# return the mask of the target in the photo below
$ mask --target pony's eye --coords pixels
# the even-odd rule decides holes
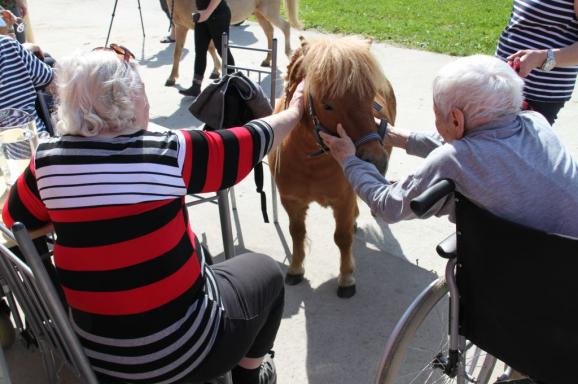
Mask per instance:
[[[327,111],[333,111],[333,107],[331,105],[324,103],[323,104],[323,109]]]

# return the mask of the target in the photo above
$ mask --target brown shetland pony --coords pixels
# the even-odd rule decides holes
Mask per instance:
[[[290,27],[301,28],[302,26],[298,18],[298,0],[285,0],[285,7],[290,23],[280,16],[280,0],[226,0],[231,12],[231,25],[241,22],[253,14],[267,36],[268,48],[271,49],[273,36],[273,24],[283,31],[285,39],[285,52],[288,57],[291,53],[290,40]],[[168,7],[173,16],[176,40],[174,50],[172,71],[164,85],[172,87],[179,75],[179,65],[188,30],[194,28],[194,23],[191,16],[197,9],[195,0],[167,0]],[[214,66],[211,78],[217,78],[221,68],[221,64],[216,52],[222,47],[215,47],[211,41],[209,48],[209,52],[212,58]],[[261,66],[270,66],[271,54],[267,55]]]
[[[301,38],[301,47],[294,52],[287,70],[284,96],[278,101],[276,112],[286,108],[298,84],[304,79],[305,83],[304,94],[307,113],[279,147],[269,154],[269,164],[278,187],[282,203],[289,217],[289,228],[293,244],[292,260],[287,273],[286,282],[291,285],[299,283],[304,275],[303,263],[305,255],[304,242],[306,234],[305,219],[309,204],[315,202],[323,206],[332,208],[336,224],[334,240],[341,253],[341,262],[338,283],[338,297],[351,297],[355,294],[354,260],[352,254],[355,220],[359,213],[355,193],[339,165],[330,154],[321,152],[314,131],[316,118],[325,129],[335,134],[337,123],[341,123],[354,142],[369,134],[375,135],[376,127],[374,116],[386,119],[394,125],[396,112],[396,101],[391,85],[382,72],[378,63],[370,52],[370,42],[354,38],[324,39],[310,43]],[[391,148],[385,148],[378,139],[357,145],[357,156],[376,165],[381,172],[385,173]],[[309,109],[310,102],[314,108]]]

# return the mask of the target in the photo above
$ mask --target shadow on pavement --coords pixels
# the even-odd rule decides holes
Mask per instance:
[[[337,279],[328,280],[316,288],[312,288],[307,278],[298,286],[287,286],[284,318],[291,317],[301,310],[305,312],[307,348],[304,352],[307,356],[307,374],[309,383],[369,383],[374,381],[377,369],[387,339],[401,315],[417,294],[426,286],[437,277],[433,272],[427,271],[391,254],[368,248],[367,243],[357,238],[354,244],[357,266],[357,293],[352,299],[341,299],[336,296]],[[276,346],[278,353],[283,353],[283,346]],[[281,267],[286,271],[286,265]]]
[[[230,44],[236,45],[247,46],[257,43],[259,41],[252,32],[248,31],[249,25],[248,23],[244,23],[239,26],[231,26],[229,31],[230,35]]]
[[[168,116],[159,116],[150,119],[150,121],[161,126],[171,129],[189,128],[198,127],[203,124],[191,114],[188,110],[195,98],[183,96],[180,100],[178,107]],[[178,88],[174,88],[174,92],[178,92]]]
[[[148,57],[145,57],[141,60],[139,60],[139,64],[146,67],[151,68],[156,68],[166,66],[169,70],[167,73],[167,77],[170,72],[170,67],[172,66],[173,60],[174,44],[168,44],[163,47],[163,49]],[[188,48],[183,48],[181,59],[181,62],[189,52]]]

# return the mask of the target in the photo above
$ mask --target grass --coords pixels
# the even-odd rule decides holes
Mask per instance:
[[[299,15],[306,28],[310,28],[332,33],[356,34],[403,46],[460,56],[478,53],[493,54],[500,34],[511,14],[512,0],[300,0]]]

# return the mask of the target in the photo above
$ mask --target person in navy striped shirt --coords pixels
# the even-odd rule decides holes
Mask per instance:
[[[12,12],[15,17],[22,18],[26,17],[28,13],[28,6],[26,0],[0,0],[0,7],[8,10]],[[26,40],[25,31],[18,31],[11,23],[10,28],[11,32],[20,43],[24,43]]]
[[[525,82],[524,93],[528,107],[543,114],[552,125],[555,121],[559,111],[572,96],[578,72],[578,49],[575,45],[578,41],[578,0],[514,0],[511,17],[499,40],[496,55],[513,63],[519,60],[519,74],[524,77]]]
[[[149,107],[143,83],[128,50],[117,46],[117,51],[97,50],[60,60],[56,67],[59,104],[57,130],[62,135],[42,142],[29,166],[12,187],[2,212],[3,220],[9,227],[19,220],[31,230],[52,223],[57,236],[54,248],[54,260],[69,309],[73,326],[97,375],[105,383],[170,383],[186,381],[204,382],[232,369],[234,384],[271,384],[277,381],[270,354],[282,316],[284,301],[283,276],[277,263],[266,255],[247,253],[215,265],[208,265],[198,239],[189,226],[191,221],[202,225],[203,218],[188,213],[185,203],[186,194],[216,191],[239,183],[267,153],[278,144],[299,121],[303,113],[302,89],[296,93],[288,110],[230,129],[212,132],[198,130],[148,131]]]
[[[45,87],[52,81],[53,75],[52,69],[46,64],[39,60],[36,56],[26,49],[16,40],[6,36],[0,35],[0,109],[7,108],[14,108],[22,110],[30,114],[35,117],[36,128],[40,136],[47,136],[48,132],[44,123],[37,114],[35,106],[36,94],[37,89]]]

